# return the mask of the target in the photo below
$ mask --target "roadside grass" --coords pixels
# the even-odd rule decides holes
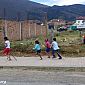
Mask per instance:
[[[85,53],[85,46],[82,42],[82,35],[80,35],[80,31],[64,31],[60,33],[55,33],[55,36],[59,45],[60,49],[60,52],[62,56],[67,57],[84,57]],[[34,56],[35,55],[35,51],[33,51],[34,43],[35,40],[38,39],[40,41],[42,50],[42,55],[46,55],[45,52],[45,50],[44,41],[46,37],[45,37],[41,35],[35,38],[27,39],[29,40],[15,41],[11,42],[11,46],[13,54],[13,55],[20,56],[27,56],[25,57]],[[4,44],[2,43],[0,43],[0,49],[1,51],[4,47]],[[50,36],[49,34],[48,37]]]
[[[26,68],[23,68],[23,70],[34,70],[39,71],[52,72],[85,72],[85,67],[30,67]]]

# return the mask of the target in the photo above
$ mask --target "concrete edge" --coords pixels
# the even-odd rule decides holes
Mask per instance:
[[[38,67],[32,66],[0,66],[0,69],[18,69],[27,70],[31,70],[44,71],[49,71],[62,72],[85,72],[85,67],[42,67],[36,66]]]

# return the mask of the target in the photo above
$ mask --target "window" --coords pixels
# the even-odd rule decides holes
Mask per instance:
[[[80,23],[80,21],[77,22]]]

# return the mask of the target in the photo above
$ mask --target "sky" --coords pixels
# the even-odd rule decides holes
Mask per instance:
[[[50,6],[57,5],[61,6],[66,5],[79,4],[85,4],[85,0],[30,0],[36,2]]]

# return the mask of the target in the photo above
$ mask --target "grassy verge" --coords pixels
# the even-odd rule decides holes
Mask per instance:
[[[67,57],[84,57],[85,53],[85,45],[83,44],[82,43],[82,34],[81,36],[79,31],[63,31],[65,32],[57,33],[56,32],[55,36],[59,45],[60,49],[60,54],[61,52],[62,56]],[[31,49],[34,47],[34,43],[35,39],[38,39],[40,41],[42,50],[42,55],[45,55],[45,48],[44,44],[45,36],[44,38],[41,34],[41,36],[36,37],[38,38],[27,39],[29,40],[17,41],[11,42],[11,46],[13,54],[17,56],[28,56],[26,57],[35,55],[35,52]],[[1,51],[4,47],[4,44],[2,43],[0,43],[0,49]],[[50,36],[49,34],[48,37]]]

